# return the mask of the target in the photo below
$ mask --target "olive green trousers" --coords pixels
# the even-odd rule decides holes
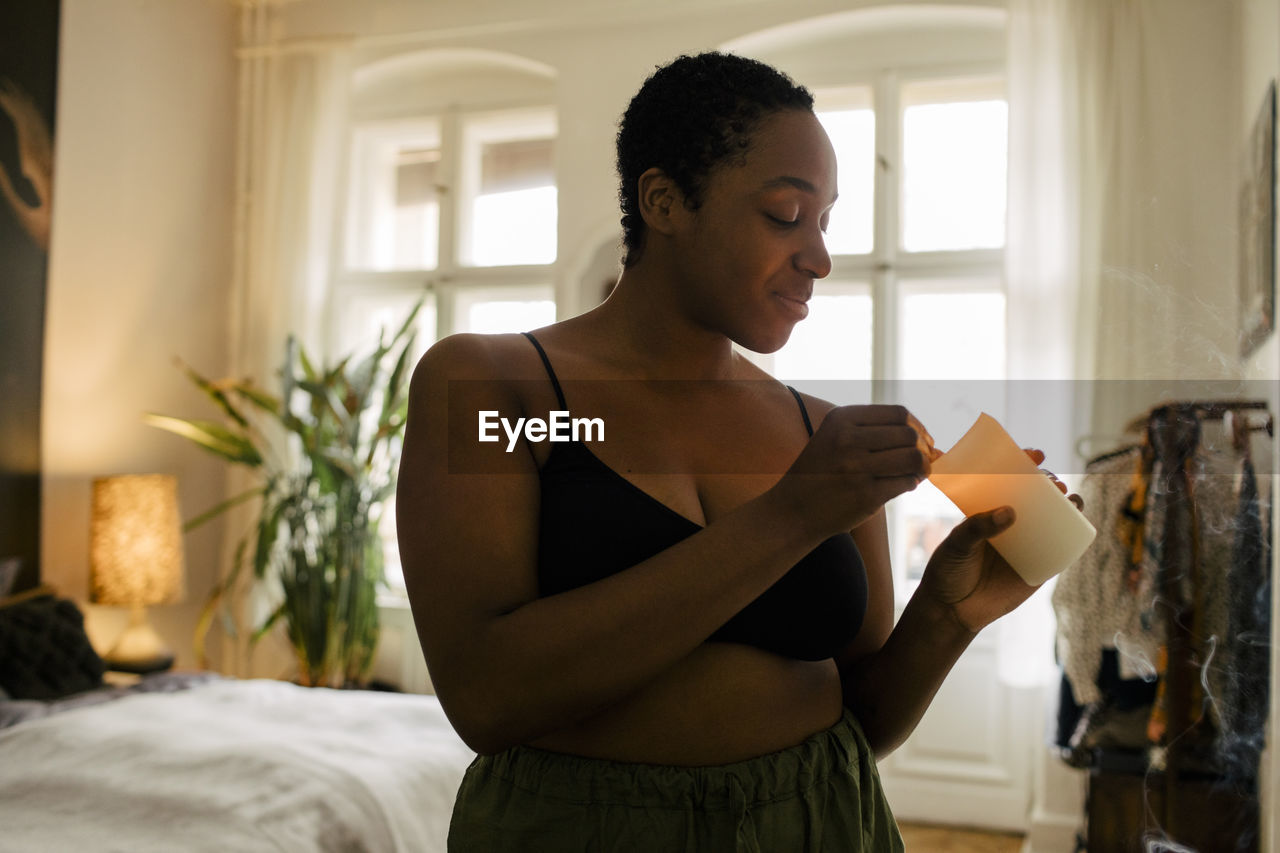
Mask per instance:
[[[448,840],[449,853],[679,853],[683,851],[773,853],[901,853],[905,847],[884,795],[871,750],[855,718],[846,710],[840,723],[796,746],[746,761],[721,766],[689,767],[612,762],[520,747],[496,755],[477,757],[464,776],[455,805]]]

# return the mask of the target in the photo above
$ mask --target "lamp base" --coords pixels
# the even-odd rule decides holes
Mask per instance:
[[[131,609],[129,624],[111,649],[102,657],[106,666],[113,671],[141,674],[168,670],[174,662],[174,655],[147,619],[145,608],[141,605],[134,605]]]

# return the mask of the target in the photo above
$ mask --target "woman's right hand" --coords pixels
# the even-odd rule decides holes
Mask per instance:
[[[853,529],[879,511],[891,498],[915,488],[931,471],[931,462],[940,456],[927,430],[905,407],[898,405],[853,405],[832,408],[797,459],[771,491],[797,513],[803,524],[818,526],[818,532],[828,535]]]

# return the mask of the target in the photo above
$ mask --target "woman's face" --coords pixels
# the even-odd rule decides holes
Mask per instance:
[[[796,323],[806,317],[814,280],[828,275],[832,264],[824,243],[824,232],[836,194],[836,157],[827,135],[812,112],[786,109],[760,121],[744,160],[726,163],[712,170],[705,185],[702,206],[689,214],[688,225],[676,238],[684,274],[681,283],[695,322],[714,328],[754,352],[772,352],[784,346]]]

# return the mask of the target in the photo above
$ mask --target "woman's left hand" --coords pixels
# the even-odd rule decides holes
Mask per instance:
[[[1038,587],[1029,586],[996,551],[987,540],[1009,528],[1015,520],[1012,508],[1004,507],[971,516],[958,524],[935,551],[925,569],[917,594],[927,596],[951,611],[964,629],[974,633],[1014,609],[1033,594]],[[1027,450],[1028,454],[1038,466],[1045,456],[1039,450]],[[1063,494],[1067,492],[1065,485],[1049,474]],[[1072,502],[1081,507],[1079,496],[1071,495]]]

